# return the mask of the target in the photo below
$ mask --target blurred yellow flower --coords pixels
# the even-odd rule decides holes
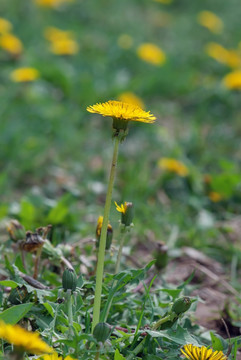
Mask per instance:
[[[6,324],[1,321],[0,324],[0,337],[9,343],[30,353],[38,355],[45,353],[52,353],[53,349],[43,341],[41,339],[38,333],[30,332],[17,325],[12,325]]]
[[[99,216],[97,223],[96,231],[96,235],[97,239],[100,238],[102,226],[103,224],[103,216]],[[111,231],[112,233],[112,227],[110,223],[108,223],[107,231]]]
[[[217,15],[212,12],[208,11],[201,11],[198,15],[197,19],[199,24],[205,27],[211,31],[212,32],[218,34],[222,32],[223,28],[223,22]]]
[[[73,34],[72,33],[71,31],[66,31],[59,29],[55,27],[47,27],[44,32],[44,35],[46,39],[53,42],[56,41],[60,40],[67,39],[71,38]]]
[[[131,48],[133,44],[133,39],[130,35],[126,34],[121,34],[118,38],[117,42],[120,48],[127,49]]]
[[[38,70],[34,68],[22,67],[24,68],[19,68],[11,72],[10,77],[12,81],[17,82],[30,82],[36,80],[40,75]]]
[[[214,351],[203,346],[202,347],[194,346],[190,344],[186,345],[184,345],[183,349],[181,349],[182,354],[188,359],[191,360],[227,360],[227,358],[223,353],[222,351]]]
[[[74,0],[35,0],[35,3],[38,5],[43,7],[56,8],[62,5],[63,4],[68,3]]]
[[[116,201],[115,203],[116,209],[117,211],[122,213],[125,214],[128,207],[127,206],[127,202],[124,202],[126,203],[120,205],[120,207],[117,203]]]
[[[162,169],[175,173],[180,176],[183,177],[187,176],[189,172],[187,167],[181,162],[173,158],[161,158],[158,162],[158,166]]]
[[[166,5],[171,3],[173,1],[171,0],[155,0],[153,1],[158,2]]]
[[[38,358],[37,360],[78,360],[76,359],[75,359],[68,355],[67,357],[63,358],[62,356],[58,356],[58,355],[55,351],[55,353],[48,355],[44,355]]]
[[[23,47],[22,42],[15,36],[9,33],[4,33],[0,38],[0,47],[1,47],[6,51],[13,55],[18,55],[22,53]]]
[[[99,216],[97,223],[96,232],[96,236],[99,237],[100,237],[101,233],[101,231],[103,223],[103,216]]]
[[[58,55],[72,55],[77,53],[79,49],[78,43],[74,40],[72,31],[66,31],[53,27],[47,27],[44,33],[45,38],[50,41],[50,51],[55,54]]]
[[[2,34],[10,32],[12,29],[12,24],[7,20],[3,18],[0,18],[0,34]]]
[[[139,46],[137,50],[137,54],[139,57],[141,59],[145,61],[154,65],[159,66],[165,63],[166,59],[166,56],[162,49],[155,45],[156,44],[148,43],[143,43],[143,44]]]
[[[50,50],[53,53],[57,55],[73,55],[77,53],[79,49],[79,47],[77,43],[74,39],[59,39],[61,40],[54,41],[51,43]]]
[[[111,100],[104,103],[98,103],[92,106],[87,107],[87,111],[100,114],[103,116],[110,116],[110,117],[127,121],[136,121],[148,123],[152,123],[154,122],[156,118],[149,112],[144,111],[140,107],[130,104],[119,101],[113,101]]]
[[[208,194],[209,199],[213,202],[218,202],[222,200],[223,198],[221,194],[217,192],[213,191]]]
[[[213,58],[217,61],[226,65],[233,68],[238,67],[241,65],[241,58],[238,52],[234,50],[230,50],[226,49],[221,45],[220,44],[211,42],[212,43],[208,43],[205,50],[208,55]]]
[[[118,100],[125,103],[129,103],[133,105],[135,105],[143,109],[145,108],[145,106],[143,102],[138,96],[131,92],[124,92],[118,96]]]
[[[223,80],[223,84],[229,89],[234,90],[241,90],[241,70],[237,70],[227,74],[224,78]]]

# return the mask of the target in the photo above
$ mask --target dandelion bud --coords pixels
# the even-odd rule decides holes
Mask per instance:
[[[96,232],[96,246],[98,249],[99,245],[100,239],[103,222],[103,216],[99,216],[97,223]],[[109,250],[111,246],[112,242],[113,234],[113,230],[111,225],[109,223],[107,229],[106,246],[106,250]]]
[[[163,242],[159,242],[158,244],[157,242],[156,248],[153,254],[154,258],[156,259],[155,266],[158,269],[156,270],[160,270],[166,267],[168,260],[168,249],[167,245]]]
[[[22,240],[25,238],[25,230],[23,226],[16,220],[11,220],[7,226],[7,230],[11,239],[11,240],[15,241]]]
[[[104,343],[108,338],[110,336],[111,330],[112,329],[110,325],[106,323],[102,322],[103,323],[98,323],[95,327],[93,333],[94,338],[99,342],[100,342]]]
[[[189,297],[182,297],[175,300],[175,301],[173,305],[171,310],[178,315],[179,315],[185,312],[189,309],[191,305],[191,301]]]
[[[63,274],[62,279],[62,284],[63,288],[65,291],[69,290],[74,291],[76,290],[77,282],[77,278],[76,274],[74,270],[69,268],[66,268]]]
[[[121,212],[121,223],[126,226],[130,226],[133,220],[134,216],[134,210],[133,203],[131,202],[125,202],[125,203],[120,205],[120,207],[115,201],[116,209],[119,212]]]

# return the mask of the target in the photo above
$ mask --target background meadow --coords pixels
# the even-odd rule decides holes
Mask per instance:
[[[168,245],[171,267],[179,266],[187,254],[186,249],[190,247],[206,254],[212,272],[216,274],[215,265],[220,263],[223,278],[231,284],[236,299],[231,305],[224,299],[226,315],[222,314],[230,326],[231,335],[239,336],[240,312],[234,304],[238,299],[241,250],[240,246],[241,202],[240,186],[241,122],[240,98],[241,82],[241,40],[240,25],[241,9],[239,0],[172,1],[168,0],[101,0],[97,1],[65,0],[1,0],[0,13],[0,176],[1,199],[0,206],[1,247],[14,262],[15,256],[10,247],[6,249],[9,239],[5,230],[7,222],[13,218],[18,219],[29,231],[43,225],[52,224],[51,241],[55,247],[61,244],[80,245],[76,254],[69,254],[77,268],[86,271],[81,256],[93,256],[92,250],[98,216],[102,215],[108,174],[112,153],[111,120],[86,112],[86,106],[111,99],[137,103],[158,117],[154,125],[131,123],[128,137],[120,147],[119,162],[115,183],[110,221],[114,229],[114,244],[117,244],[119,215],[115,209],[114,202],[132,201],[135,207],[134,227],[130,241],[126,246],[127,259],[122,265],[143,266],[151,259],[157,242],[162,241]],[[62,281],[47,271],[42,276],[49,285],[58,284]],[[34,72],[29,75],[28,71],[15,73],[18,68],[34,68]],[[1,262],[1,277],[6,278],[3,256]],[[191,273],[179,277],[174,273],[176,280],[184,281]],[[107,262],[111,270],[111,255]],[[221,326],[212,324],[219,332]],[[199,286],[205,279],[201,277]]]

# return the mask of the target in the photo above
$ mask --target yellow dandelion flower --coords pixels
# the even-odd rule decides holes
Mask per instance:
[[[96,247],[98,248],[99,246],[101,234],[103,223],[103,216],[99,216],[97,223],[96,232]],[[109,250],[111,246],[113,235],[113,231],[112,227],[110,223],[109,222],[107,227],[106,242],[106,250]]]
[[[222,351],[213,351],[212,349],[208,349],[204,346],[200,347],[191,345],[192,344],[187,344],[189,345],[184,345],[183,349],[181,349],[182,354],[188,359],[191,360],[227,360],[227,358],[223,353]]]
[[[9,343],[30,353],[38,355],[45,353],[52,353],[53,349],[42,340],[41,339],[38,333],[30,332],[17,325],[12,325],[6,324],[1,321],[0,324],[0,337]]]
[[[144,108],[145,106],[143,102],[138,96],[131,92],[124,92],[118,96],[118,100],[125,103],[129,103],[133,105],[135,105],[141,108]]]
[[[130,104],[119,101],[113,101],[111,100],[104,103],[98,103],[92,106],[87,107],[87,111],[100,114],[105,117],[108,116],[113,118],[120,119],[126,121],[136,121],[148,123],[152,123],[154,122],[156,118],[149,112],[144,111],[140,107]]]
[[[241,90],[241,70],[237,70],[230,73],[229,73],[224,77],[223,82],[224,86],[229,89],[234,90]]]
[[[63,4],[68,3],[74,0],[35,0],[35,3],[38,5],[43,7],[56,8],[62,5]]]
[[[142,60],[152,64],[153,65],[160,66],[166,62],[166,56],[162,49],[155,45],[156,44],[148,43],[144,43],[140,45],[137,50],[137,54],[139,57]]]
[[[212,32],[218,34],[222,32],[223,28],[223,22],[217,15],[212,12],[208,11],[201,11],[198,15],[197,19],[199,24],[205,27]]]
[[[130,35],[126,34],[121,34],[118,38],[117,42],[119,47],[123,49],[130,49],[132,47],[133,43],[133,39]]]
[[[64,39],[63,38],[58,40],[53,41],[50,47],[50,51],[56,55],[73,55],[77,53],[79,49],[79,47],[76,41],[73,39],[68,38]]]
[[[102,224],[103,226],[103,216],[99,216],[98,220],[97,221],[96,234],[97,238],[99,238],[101,234]],[[112,226],[109,224],[108,223],[107,231],[110,230],[108,231],[112,231]]]
[[[101,231],[103,223],[103,216],[99,216],[97,223],[96,232],[96,236],[99,237],[100,237],[101,233]]]
[[[117,211],[122,213],[125,214],[127,210],[128,206],[127,208],[127,202],[124,202],[126,203],[120,205],[120,207],[117,203],[116,201],[115,203],[116,209]]]
[[[23,47],[22,42],[15,36],[9,33],[4,33],[0,38],[0,47],[1,47],[6,51],[13,55],[18,55],[22,53]]]
[[[73,34],[71,31],[67,31],[59,29],[60,28],[52,27],[47,27],[44,32],[44,35],[46,39],[52,42],[58,41],[59,40],[68,39],[72,38]]]
[[[12,29],[12,24],[7,20],[3,18],[0,18],[0,34],[2,34],[10,32]]]
[[[220,62],[225,64],[226,62],[228,51],[227,49],[226,49],[221,45],[217,43],[211,42],[212,43],[208,43],[205,49],[206,53],[211,57]]]
[[[239,54],[236,50],[231,50],[225,49],[222,45],[215,43],[208,43],[206,47],[206,53],[217,61],[226,65],[233,68],[240,67],[241,63],[241,58]]]
[[[175,159],[171,158],[161,158],[158,162],[158,166],[162,169],[175,173],[180,176],[183,177],[187,176],[189,172],[187,167],[181,162]]]
[[[17,82],[30,82],[36,80],[40,75],[38,70],[34,68],[22,67],[24,68],[19,68],[11,72],[10,77],[12,81]]]
[[[217,192],[213,191],[208,194],[209,199],[213,202],[218,202],[222,200],[223,198],[221,194]]]
[[[155,0],[153,1],[157,2],[167,5],[171,3],[173,1],[171,0]]]

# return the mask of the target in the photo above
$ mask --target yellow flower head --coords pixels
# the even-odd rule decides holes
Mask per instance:
[[[223,22],[217,15],[212,12],[208,11],[201,11],[198,15],[197,19],[200,25],[204,26],[212,32],[217,34],[222,32],[223,28]]]
[[[99,238],[101,234],[101,231],[103,223],[103,216],[99,216],[97,223],[96,231],[96,235],[98,239]],[[111,231],[112,233],[113,229],[112,231],[112,226],[109,224],[108,223],[107,231]]]
[[[241,59],[239,53],[235,50],[230,50],[226,49],[222,46],[219,44],[215,43],[211,42],[213,43],[209,43],[206,47],[206,53],[217,61],[233,68],[238,67],[241,65]]]
[[[181,351],[186,358],[190,360],[227,360],[227,358],[223,353],[222,351],[213,351],[212,349],[208,349],[204,346],[200,347],[189,344],[190,345],[184,345],[183,349],[181,349]]]
[[[71,31],[67,31],[59,29],[55,27],[47,27],[44,32],[44,35],[46,39],[52,42],[54,42],[60,40],[68,39],[72,38],[73,35]]]
[[[133,43],[133,39],[130,35],[126,34],[121,34],[118,38],[117,42],[120,48],[124,49],[128,49],[132,47]]]
[[[64,38],[57,40],[53,41],[50,47],[50,51],[56,55],[73,55],[77,53],[79,49],[79,47],[77,43],[74,39],[67,38],[63,39]]]
[[[124,202],[126,203],[120,205],[120,207],[117,203],[116,201],[115,203],[116,209],[117,211],[122,213],[125,214],[127,210],[128,206],[127,208],[127,202]]]
[[[217,192],[213,191],[208,194],[209,199],[213,202],[218,202],[222,200],[223,198],[221,194]]]
[[[2,34],[10,32],[12,29],[12,24],[7,20],[3,18],[0,18],[0,34]]]
[[[137,106],[119,101],[113,101],[111,100],[104,103],[98,103],[92,106],[87,107],[87,111],[100,114],[103,116],[109,116],[113,118],[120,119],[126,121],[136,121],[148,123],[152,123],[154,122],[156,118],[149,112],[147,112],[143,110],[138,106]]]
[[[241,70],[236,70],[226,75],[223,80],[223,83],[226,88],[233,90],[241,90]]]
[[[68,3],[74,0],[35,0],[36,4],[43,7],[56,8],[60,6],[65,3]]]
[[[155,45],[156,44],[148,43],[143,43],[143,44],[139,46],[137,50],[137,54],[139,57],[141,59],[153,65],[160,66],[165,63],[166,59],[166,56],[162,49]]]
[[[4,33],[0,38],[0,47],[1,47],[6,51],[15,56],[20,55],[23,49],[23,46],[21,41],[15,36],[9,33]]]
[[[29,68],[25,67],[27,68],[19,68],[11,72],[10,77],[12,81],[17,82],[30,82],[36,80],[40,75],[38,70],[34,68]]]
[[[183,177],[187,176],[189,172],[187,167],[181,162],[175,159],[171,158],[161,158],[158,163],[158,166],[162,169],[175,173],[180,176]]]
[[[99,237],[100,237],[101,233],[101,231],[103,223],[103,216],[99,216],[97,223],[96,232],[96,236]]]
[[[41,339],[38,333],[30,332],[17,325],[10,325],[5,323],[1,321],[0,324],[0,338],[1,338],[19,348],[23,349],[23,350],[33,354],[37,354],[52,353],[53,349],[43,341]]]
[[[137,96],[134,93],[130,92],[124,92],[118,96],[118,100],[120,100],[122,102],[127,103],[138,106],[139,107],[143,109],[145,106],[142,100]]]

